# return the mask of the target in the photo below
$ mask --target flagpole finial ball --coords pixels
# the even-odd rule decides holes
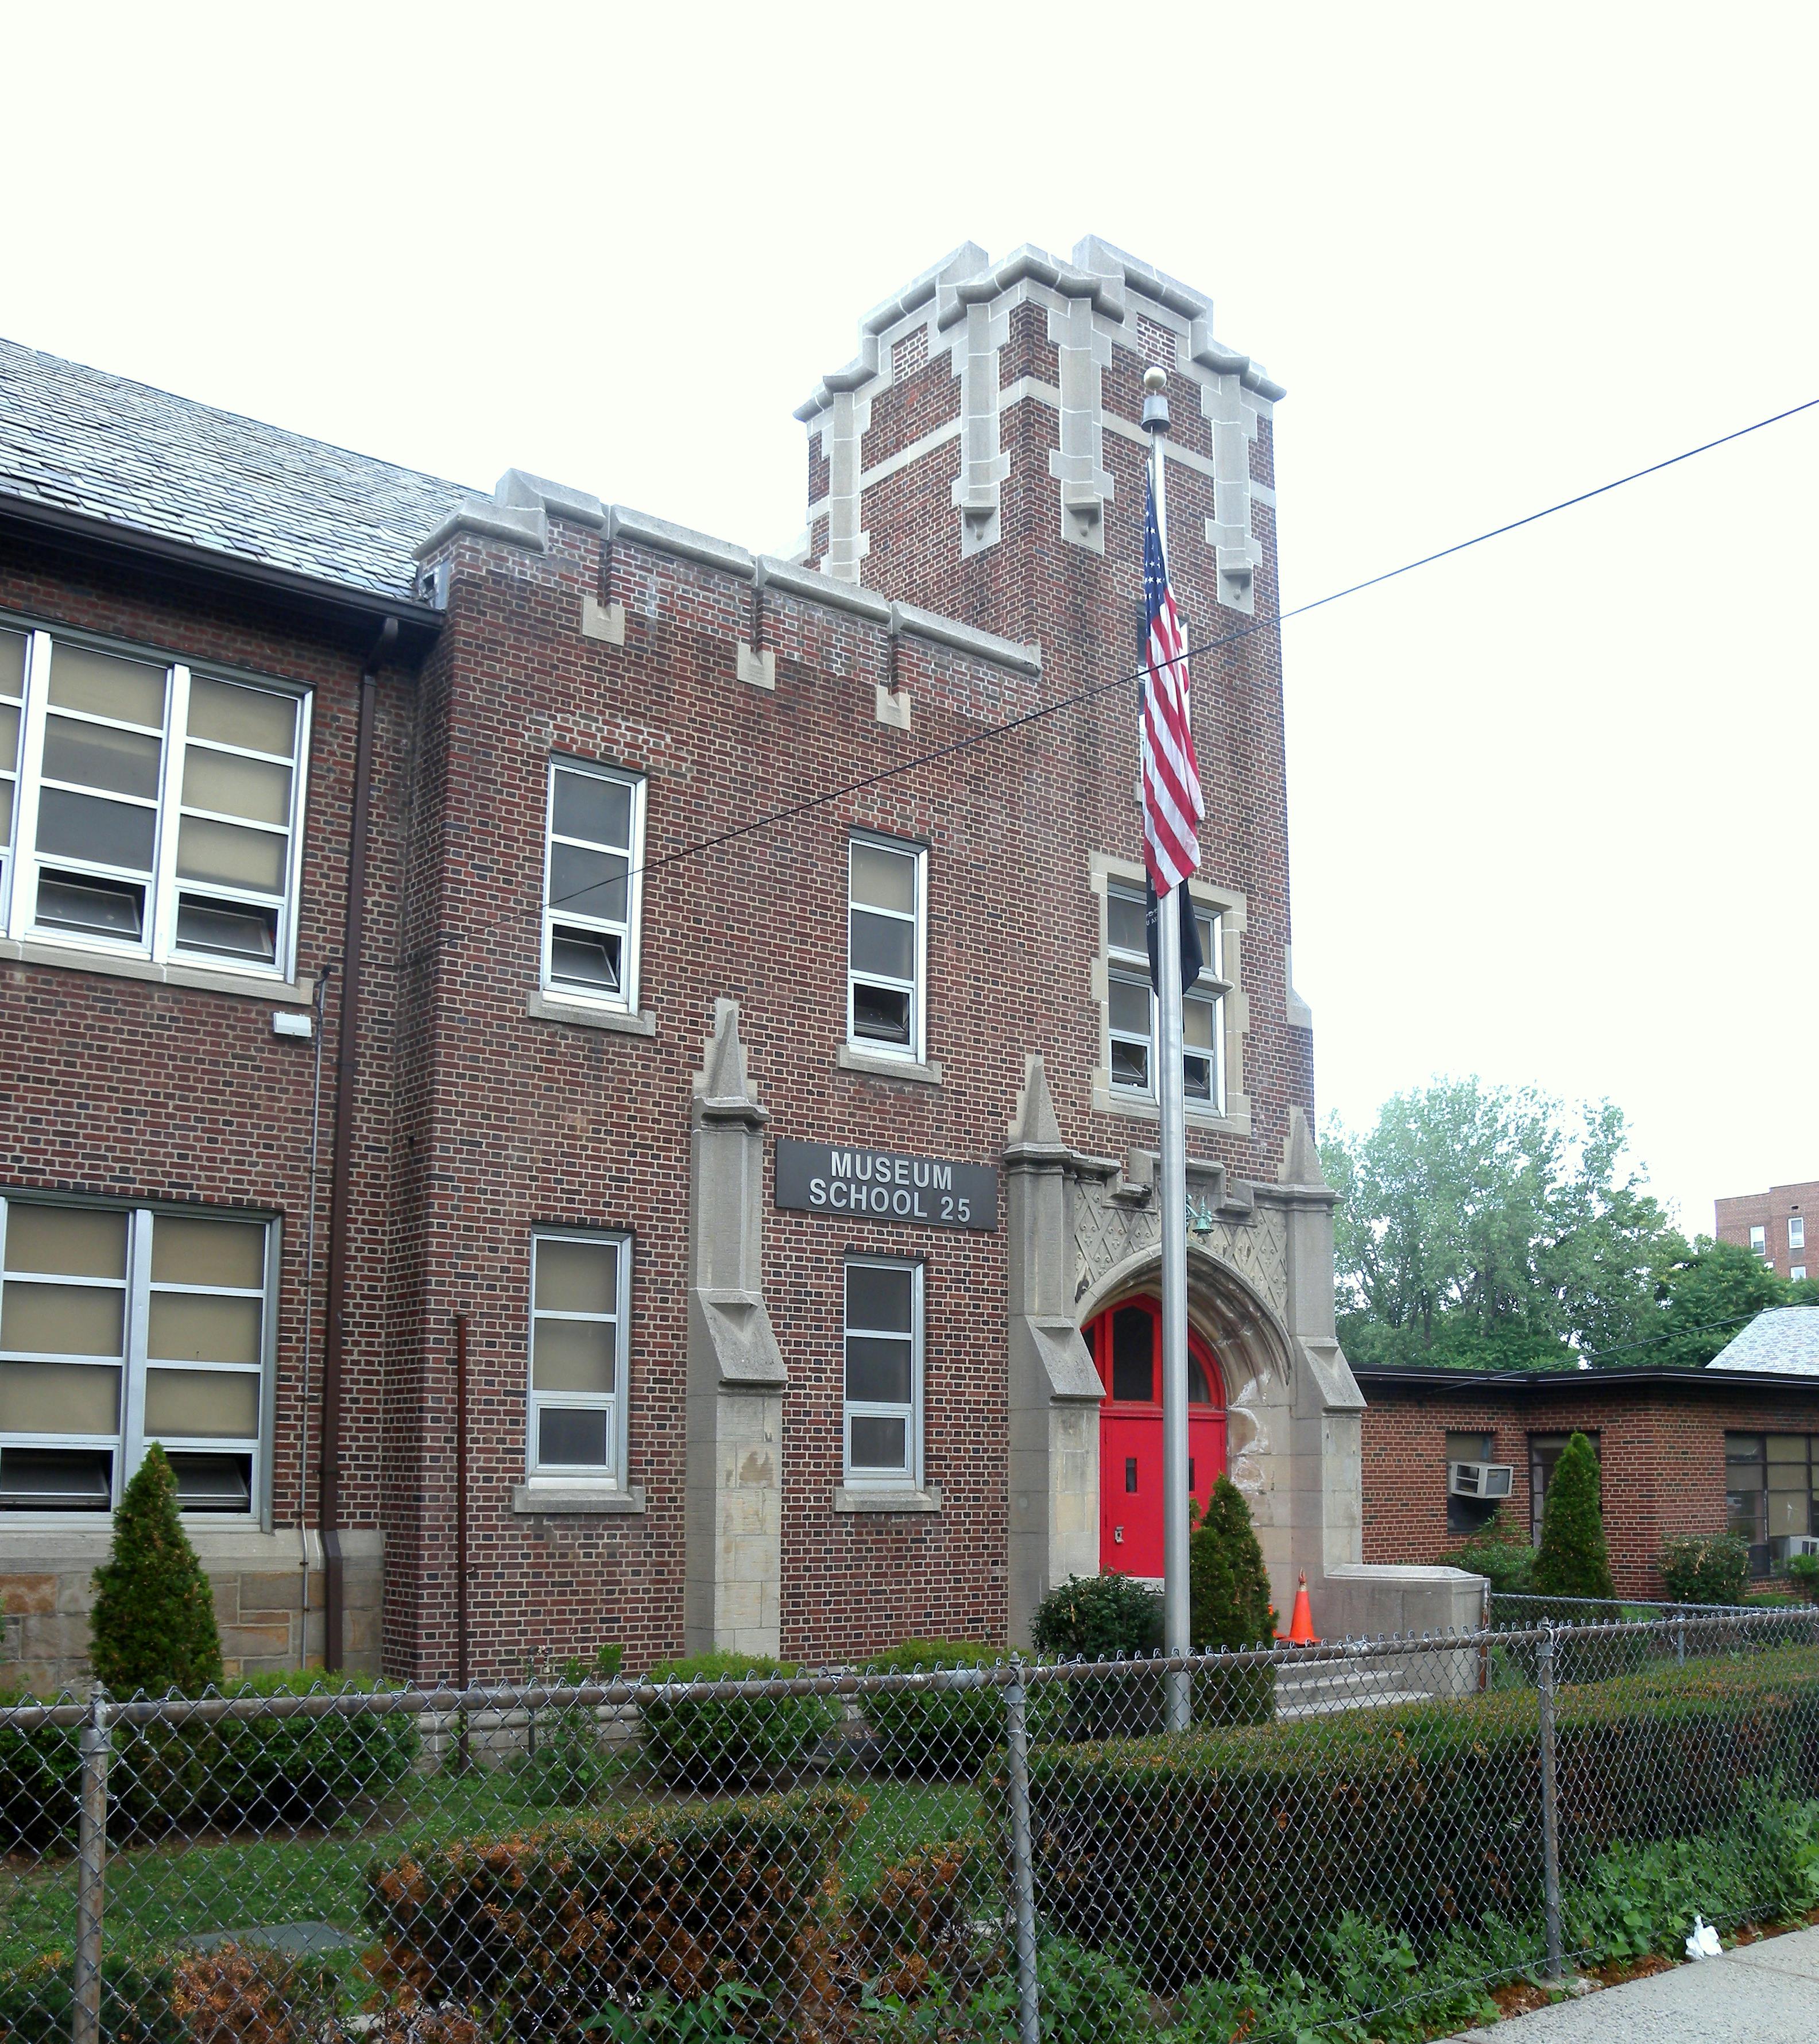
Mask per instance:
[[[1143,386],[1146,393],[1153,394],[1165,391],[1167,382],[1167,372],[1162,366],[1152,364],[1145,371]]]

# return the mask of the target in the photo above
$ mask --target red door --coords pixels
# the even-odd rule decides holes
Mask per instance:
[[[1159,1302],[1146,1297],[1127,1301],[1099,1316],[1085,1331],[1107,1395],[1100,1409],[1101,1570],[1160,1580],[1164,1571],[1161,1323]],[[1221,1374],[1210,1349],[1189,1329],[1189,1424],[1190,1489],[1195,1503],[1203,1509],[1226,1461],[1226,1434]]]

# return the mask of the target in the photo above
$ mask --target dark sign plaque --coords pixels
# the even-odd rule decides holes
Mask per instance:
[[[776,1143],[776,1203],[778,1207],[831,1216],[847,1215],[950,1229],[995,1231],[998,1224],[998,1174],[990,1168],[852,1146],[807,1143],[779,1138]]]

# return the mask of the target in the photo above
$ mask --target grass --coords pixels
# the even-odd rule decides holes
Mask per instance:
[[[308,1835],[172,1840],[110,1850],[106,1869],[106,1923],[109,1950],[148,1951],[202,1934],[305,1921],[324,1923],[362,1936],[366,1870],[374,1858],[463,1836],[498,1835],[545,1824],[564,1813],[532,1806],[517,1777],[506,1769],[477,1769],[466,1774],[441,1773],[413,1777],[405,1796],[389,1800],[368,1818]],[[857,1781],[849,1784],[866,1800],[867,1811],[841,1861],[847,1885],[858,1886],[918,1845],[961,1835],[977,1824],[979,1797],[970,1785]],[[0,1970],[74,1943],[76,1873],[73,1855],[28,1865],[0,1862]],[[598,1807],[631,1809],[686,1799],[646,1791],[634,1773],[618,1779]]]

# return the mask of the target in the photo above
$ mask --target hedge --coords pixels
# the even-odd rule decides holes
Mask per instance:
[[[787,2004],[807,1990],[825,1945],[832,1873],[865,1804],[843,1792],[826,1788],[616,1818],[570,1818],[514,1837],[462,1841],[373,1863],[368,1870],[366,1920],[384,1942],[392,1969],[431,2004],[497,2008],[506,2036],[579,2039],[587,2018],[660,1993],[691,2001],[739,1981]]]
[[[171,1969],[168,1964],[105,1954],[102,1963],[102,2034],[109,2044],[191,2044],[190,2031],[173,2008]],[[73,2034],[75,2002],[72,1963],[67,1953],[59,1950],[0,1975],[0,2037],[9,2044],[66,2044]]]
[[[74,1831],[79,1805],[80,1783],[80,1727],[42,1724],[25,1729],[6,1716],[8,1707],[34,1704],[41,1700],[21,1688],[0,1688],[0,1854],[25,1847],[40,1849]]]
[[[1005,1739],[1005,1687],[991,1684],[966,1689],[903,1689],[867,1692],[860,1705],[888,1769],[923,1777],[971,1779],[977,1775]],[[869,1660],[865,1673],[905,1673],[939,1669],[995,1669],[1005,1658],[1002,1649],[980,1642],[911,1639]],[[1027,1721],[1032,1739],[1058,1732],[1066,1708],[1057,1685],[1046,1684],[1027,1689]]]
[[[1266,1970],[1303,1960],[1310,1938],[1357,1907],[1418,1939],[1492,1910],[1519,1917],[1533,1907],[1541,1882],[1537,1698],[1527,1691],[1192,1735],[1189,1738],[1034,1748],[1030,1765],[1038,1917],[1051,1930],[1091,1947],[1113,1943],[1161,1989],[1230,1969],[1245,1953]],[[1809,1796],[1819,1786],[1819,1649],[1797,1647],[1629,1676],[1559,1696],[1556,1741],[1564,1875],[1571,1879],[1609,1843],[1690,1835],[1730,1821],[1744,1781],[1779,1774],[1786,1793]],[[1002,1812],[1002,1780],[991,1797]]]
[[[653,1668],[649,1680],[658,1687],[640,1696],[643,1755],[667,1785],[704,1789],[735,1790],[762,1788],[804,1767],[821,1742],[840,1722],[840,1706],[823,1695],[665,1696],[660,1685],[669,1683],[704,1683],[793,1678],[801,1672],[796,1664],[716,1649]]]

